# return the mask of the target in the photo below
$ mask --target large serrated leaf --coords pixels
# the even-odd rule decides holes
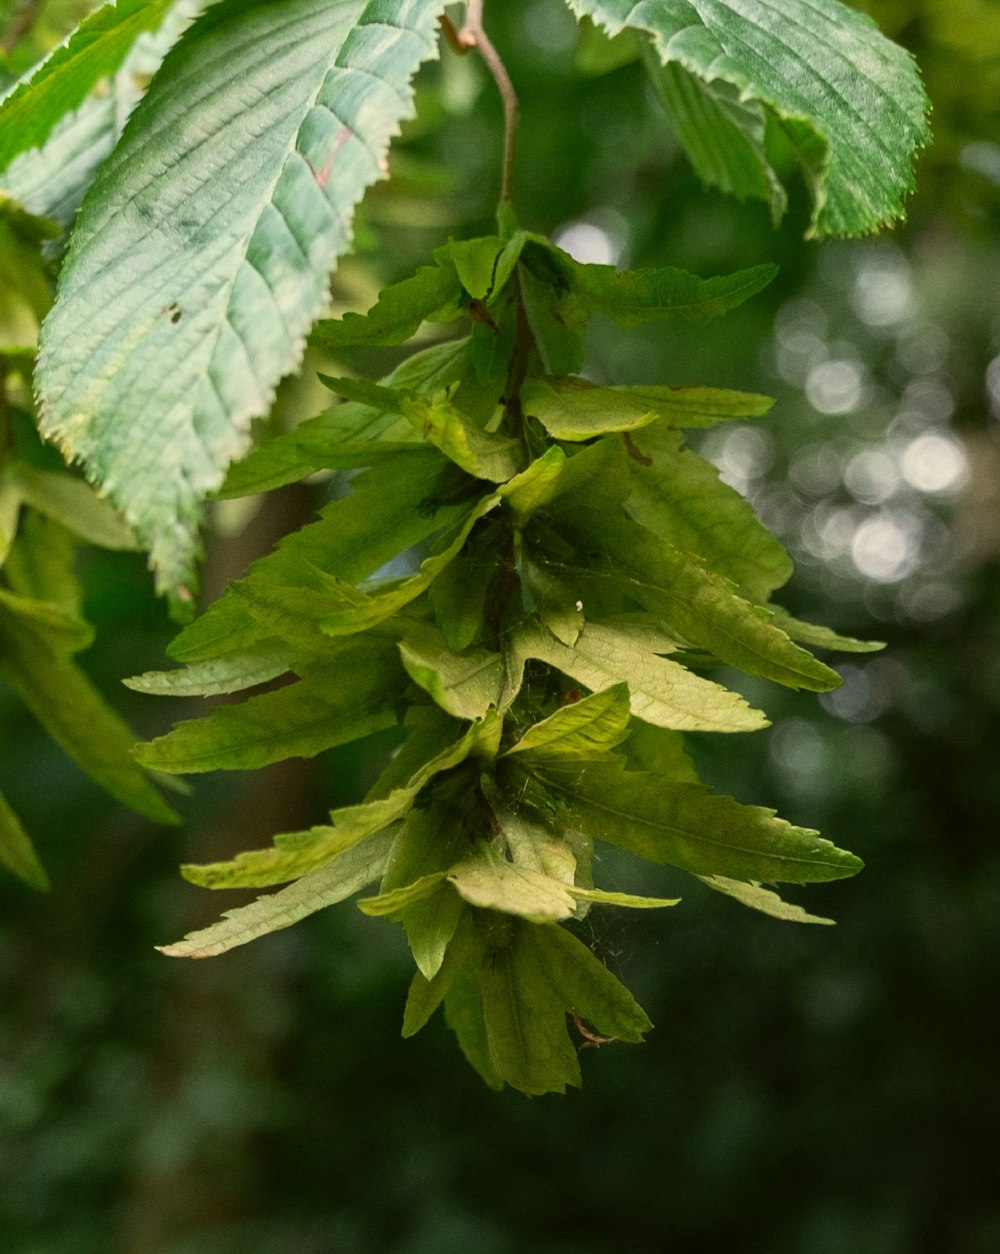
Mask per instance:
[[[420,62],[433,54],[437,0],[221,0],[190,29],[171,52],[84,203],[61,280],[59,298],[44,327],[37,377],[43,427],[114,499],[151,553],[160,586],[176,600],[190,596],[202,497],[220,485],[227,465],[247,447],[251,420],[269,409],[278,380],[298,365],[309,327],[325,303],[328,272],[349,243],[351,211],[368,185],[382,176],[385,145],[412,107],[408,81]]]
[[[910,163],[917,148],[927,143],[926,98],[909,54],[883,37],[870,19],[833,0],[643,0],[567,0],[576,15],[591,17],[613,36],[626,27],[650,34],[661,64],[680,67],[715,93],[713,114],[702,113],[701,124],[712,124],[713,137],[728,150],[722,168],[716,170],[701,156],[710,139],[702,128],[694,155],[699,173],[725,187],[728,176],[738,194],[750,191],[749,175],[735,182],[735,160],[759,164],[759,192],[773,201],[772,175],[763,150],[763,126],[751,125],[747,112],[737,121],[732,112],[733,104],[756,105],[779,122],[799,156],[815,202],[811,231],[813,235],[860,235],[902,216],[902,199],[914,187]],[[721,125],[728,107],[728,130]]]

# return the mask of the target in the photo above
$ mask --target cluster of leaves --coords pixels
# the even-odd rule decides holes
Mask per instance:
[[[441,1001],[467,1055],[488,1081],[538,1094],[580,1080],[565,1012],[620,1040],[637,1041],[648,1022],[627,991],[561,923],[580,918],[596,903],[643,908],[675,904],[595,887],[595,842],[695,874],[711,886],[778,917],[815,922],[760,883],[824,881],[855,873],[860,861],[810,832],[700,786],[680,742],[681,731],[739,732],[765,726],[763,714],[701,672],[720,661],[792,687],[826,690],[840,678],[792,640],[867,648],[798,623],[766,602],[791,571],[782,547],[677,431],[764,413],[766,397],[705,387],[598,387],[577,376],[589,314],[597,309],[626,326],[665,316],[710,317],[747,298],[772,277],[768,266],[705,282],[671,268],[616,274],[612,267],[583,265],[505,216],[506,234],[446,245],[429,266],[385,292],[369,314],[320,324],[313,338],[329,347],[401,343],[424,321],[465,319],[471,334],[415,353],[383,381],[325,379],[345,401],[262,447],[230,473],[225,494],[256,493],[325,469],[365,468],[316,520],[257,563],[170,647],[182,668],[129,681],[144,692],[206,695],[242,691],[283,675],[291,681],[185,724],[139,750],[144,765],[166,772],[247,769],[320,751],[404,722],[405,738],[363,803],[332,812],[327,822],[225,863],[185,867],[189,880],[214,889],[289,884],[165,950],[193,958],[221,953],[377,883],[360,908],[403,924],[417,965],[403,1028],[415,1033]]]
[[[165,951],[189,957],[220,953],[378,883],[361,908],[404,924],[417,965],[404,1031],[416,1031],[442,1001],[468,1057],[490,1083],[544,1093],[580,1079],[566,1012],[586,1033],[637,1041],[649,1023],[632,998],[566,926],[596,903],[648,907],[674,903],[601,890],[592,879],[595,841],[695,874],[711,886],[779,918],[811,920],[761,884],[825,880],[855,873],[859,861],[809,832],[701,787],[679,742],[682,731],[743,732],[766,719],[703,673],[720,662],[792,687],[827,690],[839,677],[799,645],[869,648],[792,619],[769,600],[790,573],[786,554],[678,431],[765,413],[765,398],[711,388],[598,387],[581,377],[587,320],[598,311],[627,328],[658,316],[716,317],[769,282],[769,266],[706,281],[680,271],[583,266],[501,210],[497,236],[448,243],[411,278],[386,291],[369,315],[322,323],[330,269],[350,243],[352,214],[365,189],[386,173],[386,146],[412,108],[412,75],[436,50],[442,0],[124,0],[102,5],[0,101],[0,184],[14,197],[3,221],[37,236],[19,253],[45,307],[49,277],[58,270],[58,297],[43,323],[35,381],[39,425],[121,509],[180,618],[191,613],[203,498],[267,491],[323,469],[356,471],[347,494],[256,566],[174,642],[181,669],[131,681],[143,692],[214,695],[273,685],[141,748],[141,766],[170,773],[254,768],[398,727],[403,740],[367,798],[308,831],[277,836],[274,847],[185,873],[206,887],[284,887]],[[797,155],[815,197],[814,234],[859,234],[899,215],[913,151],[925,139],[924,100],[911,63],[866,20],[837,3],[681,0],[655,5],[569,0],[575,14],[642,51],[676,132],[705,181],[784,209],[774,145]],[[12,538],[21,503],[30,505],[5,567],[3,672],[78,757],[84,753],[35,690],[48,682],[66,703],[72,652],[86,641],[68,587],[69,557],[40,585],[21,572],[67,546],[30,541],[37,528],[79,524],[86,487],[66,477],[30,496],[33,470],[6,461],[2,519]],[[325,379],[343,402],[239,461],[281,378],[300,364],[307,338],[334,355],[353,345],[401,345],[425,322],[461,323],[468,334],[414,354],[384,380]],[[138,766],[96,772],[113,791],[161,818],[170,814]],[[16,825],[7,860],[39,876]],[[102,736],[117,763],[125,732]],[[50,504],[73,492],[72,518]]]

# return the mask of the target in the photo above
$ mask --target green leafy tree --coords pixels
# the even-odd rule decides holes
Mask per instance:
[[[840,677],[802,645],[864,652],[878,647],[799,621],[771,599],[792,573],[786,551],[680,433],[766,414],[768,398],[711,385],[599,384],[586,376],[586,334],[595,315],[627,330],[666,317],[700,324],[739,306],[773,280],[771,265],[704,279],[677,268],[627,269],[582,262],[519,222],[515,190],[518,96],[475,0],[453,15],[437,0],[222,0],[212,5],[125,0],[97,8],[56,49],[13,81],[0,105],[0,186],[11,343],[2,350],[5,452],[0,481],[0,673],[64,747],[113,794],[156,819],[173,817],[150,776],[251,769],[365,740],[381,766],[368,794],[314,826],[224,862],[184,867],[186,878],[207,888],[275,888],[164,951],[193,958],[220,954],[360,892],[359,908],[403,925],[416,964],[402,1031],[416,1033],[441,1004],[467,1058],[490,1085],[543,1094],[580,1082],[580,1046],[641,1039],[649,1019],[573,928],[594,907],[670,908],[678,902],[600,886],[601,844],[674,868],[776,919],[824,924],[765,885],[822,882],[855,874],[861,862],[813,832],[705,788],[684,751],[683,733],[754,731],[768,720],[712,675],[721,664],[793,689],[832,690]],[[749,4],[738,0],[570,0],[591,64],[642,59],[676,136],[703,181],[784,214],[786,174],[797,166],[812,194],[811,236],[863,235],[899,217],[916,148],[926,141],[925,99],[910,57],[838,0]],[[442,29],[450,56],[478,53],[496,82],[505,114],[495,230],[441,244],[412,275],[385,289],[367,314],[328,315],[330,271],[351,245],[353,215],[367,188],[387,174],[387,145],[413,111],[413,74],[437,53]],[[71,661],[89,638],[72,572],[75,540],[124,547],[134,539],[149,555],[158,585],[185,626],[169,650],[179,667],[129,680],[139,692],[189,696],[249,694],[128,753],[130,737]],[[193,622],[203,502],[274,491],[322,471],[349,472],[346,491],[259,561]],[[394,349],[419,336],[417,347],[377,378],[319,374],[338,402],[256,442],[253,424],[273,411],[278,384],[313,352],[340,369],[352,350]],[[2,804],[0,854],[11,870],[40,885],[44,874],[14,813]],[[130,65],[151,81],[109,111],[109,89]],[[83,469],[124,520],[63,467],[38,432]],[[42,320],[37,365],[26,333]]]

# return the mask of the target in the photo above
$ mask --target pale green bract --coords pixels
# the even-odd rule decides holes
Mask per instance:
[[[278,380],[298,365],[309,328],[325,303],[328,273],[350,241],[352,211],[366,188],[384,174],[386,148],[400,121],[412,112],[409,80],[420,63],[435,53],[434,31],[441,0],[222,0],[190,28],[171,52],[84,202],[62,275],[57,303],[44,324],[37,379],[43,431],[84,467],[121,508],[150,553],[159,581],[177,605],[191,599],[202,498],[221,484],[227,466],[249,446],[249,422],[269,409]]]
[[[815,202],[810,231],[813,236],[858,236],[902,217],[904,196],[913,190],[911,163],[916,150],[928,143],[927,103],[915,65],[907,52],[883,37],[871,19],[831,0],[566,0],[576,15],[590,17],[612,36],[627,28],[648,33],[666,77],[655,78],[677,133],[702,178],[740,196],[754,196],[769,201],[776,216],[783,210],[784,196],[764,150],[765,120],[775,119],[798,156]]]

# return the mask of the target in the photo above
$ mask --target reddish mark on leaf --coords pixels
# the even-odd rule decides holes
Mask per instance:
[[[328,185],[334,161],[336,157],[351,137],[353,133],[349,126],[343,125],[338,132],[334,140],[332,148],[321,169],[317,171],[308,156],[302,155],[320,188],[325,190]]]
[[[629,433],[625,431],[623,438],[629,457],[635,460],[641,464],[648,467],[653,465],[653,459],[649,457],[641,451],[632,439]]]

